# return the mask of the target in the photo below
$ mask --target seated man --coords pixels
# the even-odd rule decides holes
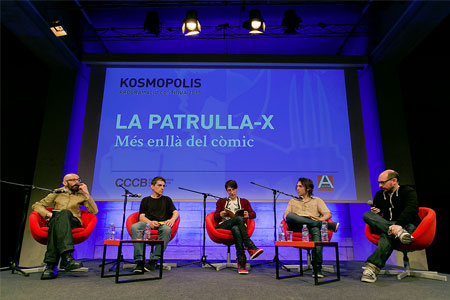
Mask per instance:
[[[378,182],[381,190],[376,193],[374,197],[373,205],[370,212],[366,212],[363,216],[364,221],[370,226],[374,232],[380,234],[379,242],[375,251],[369,256],[363,268],[363,274],[360,281],[372,283],[376,281],[380,269],[384,267],[386,262],[394,250],[395,246],[398,242],[408,244],[412,242],[413,238],[411,234],[417,227],[421,221],[418,215],[418,206],[417,196],[415,190],[410,187],[399,185],[399,174],[392,170],[385,170],[379,175]]]
[[[338,230],[339,223],[328,223],[327,220],[331,218],[331,213],[322,199],[312,196],[314,187],[312,180],[305,178],[299,178],[296,187],[299,198],[294,198],[290,200],[284,214],[284,218],[290,231],[301,232],[304,224],[306,224],[312,239],[312,241],[321,241],[320,229],[325,222],[328,230],[335,232]],[[322,261],[323,263],[322,253],[323,247],[316,247],[314,252],[312,250],[312,262],[314,270],[317,270],[318,277],[322,278],[324,276],[322,273]]]
[[[246,199],[237,197],[237,189],[238,187],[236,181],[232,180],[228,180],[225,184],[225,188],[229,196],[225,199],[221,198],[216,202],[216,211],[214,215],[214,219],[218,224],[216,228],[231,230],[234,238],[235,244],[238,268],[238,274],[248,274],[248,270],[246,268],[246,258],[244,250],[244,244],[247,249],[251,260],[263,253],[263,249],[257,248],[250,238],[246,226],[246,221],[248,218],[252,219],[256,218],[256,214],[251,207],[250,202]],[[229,216],[239,211],[243,212],[241,216],[239,213],[233,217]]]
[[[32,209],[48,220],[48,228],[47,249],[45,255],[44,261],[47,265],[41,276],[42,280],[57,278],[58,269],[56,268],[61,257],[60,269],[71,270],[80,268],[84,265],[80,262],[73,259],[72,254],[74,250],[74,245],[72,233],[72,229],[82,227],[80,207],[84,205],[90,213],[95,214],[98,212],[97,205],[90,195],[87,186],[80,181],[80,177],[76,174],[66,174],[63,179],[63,183],[64,187],[56,190],[38,202],[32,205]],[[54,207],[54,211],[50,212],[45,207]]]
[[[160,245],[155,246],[155,250],[150,257],[149,261],[146,265],[143,257],[144,243],[134,243],[134,258],[136,265],[134,272],[137,273],[149,272],[155,269],[157,261],[161,256],[161,251],[165,250],[170,240],[172,227],[177,219],[179,214],[174,205],[171,198],[163,195],[166,181],[163,177],[158,176],[152,179],[151,183],[152,195],[142,199],[139,211],[139,222],[132,225],[131,230],[132,239],[137,239],[137,230],[145,230],[147,224],[150,224],[151,229],[158,230],[158,239],[164,241],[164,246],[162,250]]]

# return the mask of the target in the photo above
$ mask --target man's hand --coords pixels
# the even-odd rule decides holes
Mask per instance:
[[[49,219],[51,219],[53,214],[51,213],[53,212],[47,212],[46,214],[46,218]]]
[[[375,213],[376,214],[380,213],[381,210],[380,209],[375,207],[371,207],[371,212]]]
[[[396,237],[401,230],[402,230],[402,226],[398,225],[391,225],[389,228],[389,229],[392,233],[392,235],[393,233]]]
[[[158,221],[150,221],[150,223],[149,223],[152,229],[154,229],[159,228],[160,224]]]
[[[224,210],[220,212],[220,217],[223,218],[224,218],[229,214]]]
[[[90,196],[90,193],[89,193],[87,185],[83,183],[80,183],[79,188],[80,191],[88,197]]]
[[[175,222],[174,220],[170,219],[166,221],[165,221],[164,225],[171,227],[172,227]]]
[[[248,211],[244,211],[243,219],[244,218],[248,218],[249,216],[249,215]]]

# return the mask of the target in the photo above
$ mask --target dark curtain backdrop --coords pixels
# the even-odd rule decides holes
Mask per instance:
[[[32,184],[45,108],[46,97],[49,85],[50,71],[32,52],[21,44],[8,29],[1,25],[1,171],[0,176],[1,180],[26,184]],[[1,183],[1,266],[7,266],[14,256],[24,202],[24,192],[21,188]]]

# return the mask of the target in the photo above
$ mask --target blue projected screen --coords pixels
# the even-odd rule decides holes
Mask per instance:
[[[92,189],[94,199],[121,199],[123,192],[119,185],[123,185],[133,192],[150,195],[150,180],[157,175],[167,179],[166,194],[174,199],[198,199],[203,197],[178,188],[179,187],[225,197],[224,183],[229,179],[237,180],[240,194],[247,199],[273,199],[273,191],[251,183],[252,182],[290,194],[296,195],[295,185],[299,177],[311,178],[315,184],[314,195],[327,200],[356,200],[355,181],[344,74],[344,70],[325,69],[235,68],[107,68],[105,78]]]

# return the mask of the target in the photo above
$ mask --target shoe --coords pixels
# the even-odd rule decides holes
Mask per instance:
[[[144,264],[144,270],[148,272],[150,272],[154,270],[155,270],[157,264],[157,260],[149,260],[148,263]]]
[[[374,271],[370,268],[365,266],[364,268],[363,266],[363,274],[361,278],[362,283],[363,282],[372,283],[376,282],[377,278],[377,276]]]
[[[330,222],[332,223],[327,223],[327,226],[328,230],[332,231],[333,232],[337,232],[339,227],[339,223],[335,222]]]
[[[68,252],[61,255],[60,269],[63,269],[67,271],[81,268],[83,265],[82,263],[78,261],[73,258],[70,252]]]
[[[321,270],[317,270],[317,277],[320,278],[324,278],[324,276]],[[313,272],[312,276],[314,279],[315,275],[314,272]]]
[[[414,237],[408,232],[406,230],[402,229],[397,235],[397,237],[403,245],[404,244],[409,244],[413,241]]]
[[[250,256],[250,259],[254,259],[264,252],[264,250],[260,248],[256,248],[254,249],[248,249],[248,252]]]
[[[246,263],[245,260],[243,264],[242,265],[242,260],[240,264],[239,259],[237,259],[238,273],[241,275],[246,275],[248,274],[248,270],[246,268]]]
[[[136,265],[133,271],[134,273],[143,274],[144,272],[144,261],[138,261],[137,260]]]
[[[58,273],[58,269],[56,264],[47,264],[47,265],[45,269],[41,275],[41,280],[55,279],[56,278]]]

